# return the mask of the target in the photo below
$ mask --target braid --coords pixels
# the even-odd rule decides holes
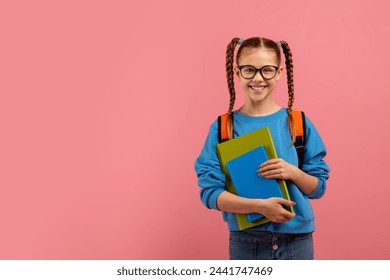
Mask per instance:
[[[239,40],[239,38],[235,38],[228,44],[226,52],[226,73],[227,83],[230,95],[230,101],[228,113],[231,114],[233,110],[236,96],[234,85],[234,74],[233,70],[234,54],[235,48]]]
[[[287,112],[288,110],[288,126],[290,133],[292,141],[292,143],[294,143],[296,139],[295,131],[295,127],[292,115],[291,113],[293,105],[294,99],[294,91],[293,70],[293,65],[292,54],[290,49],[288,45],[285,41],[280,41],[283,51],[285,57],[285,61],[287,73],[288,94],[289,96]]]

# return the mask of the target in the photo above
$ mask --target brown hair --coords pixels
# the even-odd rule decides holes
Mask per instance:
[[[285,57],[285,61],[287,73],[288,94],[289,96],[287,111],[288,111],[288,126],[290,133],[293,144],[295,141],[295,128],[293,118],[291,113],[294,100],[293,66],[292,55],[291,51],[288,45],[285,41],[279,41],[281,46]],[[233,38],[227,47],[226,54],[226,75],[228,87],[230,95],[230,102],[229,106],[228,113],[231,114],[233,110],[236,96],[234,85],[234,80],[233,61],[235,48],[242,39],[238,38]],[[278,44],[272,40],[264,38],[256,37],[245,39],[242,43],[236,54],[236,61],[238,62],[241,55],[243,51],[247,48],[262,48],[274,51],[279,66],[281,62],[281,53]]]

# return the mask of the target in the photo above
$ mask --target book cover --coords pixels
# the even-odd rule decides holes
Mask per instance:
[[[248,198],[257,198],[266,199],[272,197],[284,197],[276,180],[277,179],[269,179],[259,176],[257,172],[259,165],[268,160],[268,158],[264,146],[259,146],[227,162],[226,165],[227,169],[237,193],[237,195]],[[249,223],[264,217],[261,213],[248,213],[246,215]]]
[[[269,159],[278,158],[269,128],[265,127],[260,129],[218,144],[216,146],[217,153],[219,158],[222,171],[224,172],[226,176],[227,190],[233,194],[237,194],[235,187],[231,179],[228,171],[226,165],[227,162],[251,150],[260,146],[264,146],[264,147]],[[249,228],[269,222],[269,219],[265,217],[259,219],[253,222],[249,222],[245,214],[235,214],[238,226],[240,230]],[[285,180],[277,180],[279,186],[284,198],[290,200],[290,198]],[[287,211],[293,212],[293,207],[287,207]]]

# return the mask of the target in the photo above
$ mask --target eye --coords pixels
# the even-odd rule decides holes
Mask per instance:
[[[245,73],[250,74],[254,73],[255,69],[252,67],[244,67],[243,70]]]
[[[275,68],[271,67],[265,67],[265,69],[264,67],[262,71],[265,73],[273,73],[275,70]]]

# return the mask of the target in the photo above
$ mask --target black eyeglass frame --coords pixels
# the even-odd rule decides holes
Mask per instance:
[[[246,65],[238,66],[237,64],[237,66],[240,71],[241,76],[245,79],[253,79],[256,75],[258,71],[262,77],[266,80],[270,80],[274,78],[276,76],[277,72],[280,68],[276,66],[272,65],[266,65],[260,68],[255,68],[254,66],[250,65]],[[263,73],[262,72],[263,69],[267,67],[271,67],[275,69],[275,74],[272,78],[268,78],[264,77]],[[248,78],[244,77],[244,75],[242,73],[242,68],[244,67],[248,67],[248,66],[253,68],[255,71],[252,77]]]

